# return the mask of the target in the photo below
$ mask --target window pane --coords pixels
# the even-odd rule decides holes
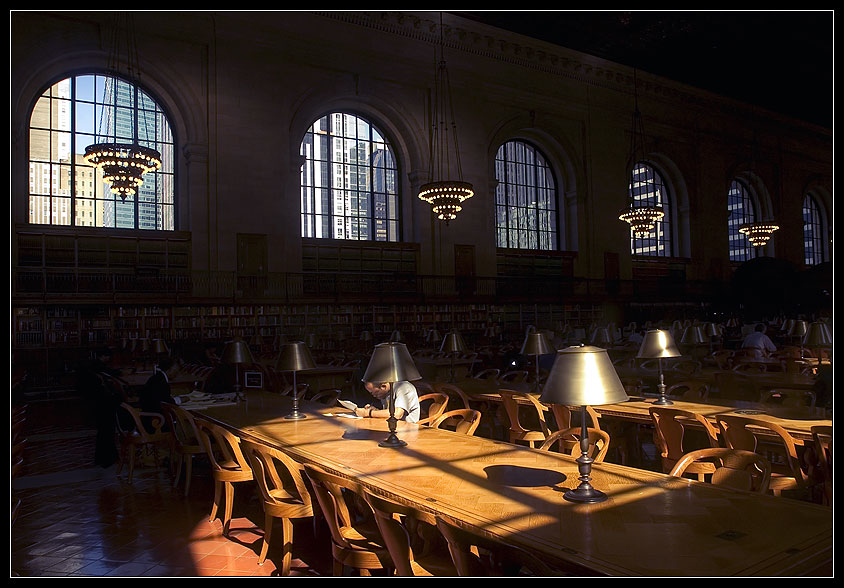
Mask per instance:
[[[513,140],[504,144],[498,149],[495,162],[495,171],[498,184],[495,197],[496,237],[498,247],[552,250],[557,248],[556,223],[552,222],[556,214],[556,191],[555,182],[546,158],[529,143]],[[506,231],[509,227],[519,231]]]
[[[635,255],[660,256],[672,256],[672,240],[670,199],[666,185],[661,175],[651,166],[643,162],[638,162],[633,166],[629,186],[629,194],[636,206],[662,207],[664,214],[662,220],[656,222],[654,230],[648,235],[643,237],[638,236],[631,231],[631,252]]]
[[[742,181],[734,180],[730,185],[728,192],[728,225],[729,255],[731,261],[741,262],[749,260],[756,256],[755,247],[751,245],[746,236],[739,231],[740,225],[757,221],[756,207],[748,188]]]
[[[389,241],[399,241],[398,222],[388,223],[384,221],[397,221],[399,217],[397,192],[398,179],[395,159],[390,146],[379,131],[364,119],[347,113],[333,113],[314,122],[303,139],[299,152],[306,158],[301,173],[302,198],[301,215],[315,214],[313,222],[303,219],[301,235],[324,238]],[[321,186],[333,186],[330,196]],[[304,190],[309,186],[317,187],[314,191]]]
[[[113,78],[94,74],[87,74],[67,78],[51,86],[38,101],[32,111],[30,120],[30,219],[32,223],[143,229],[174,230],[174,153],[172,131],[165,115],[153,98],[135,88],[131,83],[121,80],[115,85]],[[128,142],[140,142],[159,151],[162,158],[162,170],[144,175],[137,206],[134,198],[116,202],[108,184],[104,182],[102,171],[90,165],[84,158],[85,148],[90,144],[117,140]],[[32,197],[50,193],[58,198],[48,199]],[[143,110],[138,109],[136,94],[140,97]]]

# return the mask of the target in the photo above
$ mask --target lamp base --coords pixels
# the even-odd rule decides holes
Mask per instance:
[[[670,400],[666,398],[662,397],[660,397],[651,404],[661,406],[673,405],[674,403]]]
[[[564,493],[564,499],[572,502],[587,503],[596,503],[605,501],[608,497],[606,494],[594,488],[581,486],[577,488],[569,490]]]
[[[379,447],[394,448],[404,447],[408,444],[401,440],[392,432],[387,438],[379,443]]]
[[[301,420],[307,418],[306,415],[305,415],[301,413],[295,412],[289,414],[282,418],[292,420]]]

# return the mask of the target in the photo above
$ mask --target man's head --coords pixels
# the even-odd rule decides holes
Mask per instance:
[[[761,323],[758,323],[755,328],[755,331],[758,332],[764,333],[766,331],[766,327],[765,324]]]
[[[368,392],[375,397],[379,399],[383,399],[389,394],[390,388],[390,384],[387,382],[381,383],[369,382],[365,382],[365,387]]]

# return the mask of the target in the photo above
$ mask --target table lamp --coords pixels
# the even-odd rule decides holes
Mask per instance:
[[[440,333],[436,328],[432,328],[432,329],[428,331],[426,338],[426,342],[432,343],[440,340]]]
[[[540,375],[539,356],[547,354],[554,353],[555,349],[551,346],[546,337],[542,332],[528,333],[522,345],[521,352],[522,355],[534,355],[536,364],[535,393],[540,393]]]
[[[276,363],[276,371],[289,371],[293,373],[293,409],[284,419],[299,420],[306,418],[306,415],[299,412],[299,398],[297,382],[297,372],[303,370],[312,369],[316,367],[308,346],[303,341],[295,341],[285,344],[282,348]]]
[[[721,330],[719,326],[712,322],[704,324],[703,330],[704,334],[708,337],[710,344],[710,352],[714,351],[715,340],[721,337]]]
[[[467,347],[460,333],[456,329],[447,333],[443,340],[440,348],[440,352],[450,353],[451,357],[450,378],[449,382],[453,383],[456,382],[455,375],[455,364],[456,356],[460,353],[467,352]]]
[[[573,502],[590,503],[602,502],[607,499],[607,495],[591,485],[591,467],[594,460],[588,455],[589,446],[587,406],[613,404],[627,401],[628,397],[606,350],[592,346],[572,346],[558,351],[540,400],[546,403],[581,407],[581,437],[580,442],[581,456],[577,458],[580,484],[576,489],[569,489],[564,495],[565,499]]]
[[[380,447],[396,448],[406,446],[407,443],[399,439],[396,434],[395,401],[394,388],[395,382],[418,380],[422,378],[415,365],[411,356],[404,343],[396,342],[389,342],[376,345],[369,363],[362,378],[362,382],[389,383],[390,387],[389,396],[389,412],[390,416],[387,420],[389,429],[389,434],[387,438],[379,443]]]
[[[169,356],[170,351],[166,344],[166,342],[162,339],[157,338],[152,341],[150,348],[150,353],[154,359],[154,363],[157,365],[163,357]]]
[[[794,320],[790,326],[788,332],[789,337],[800,339],[801,347],[801,359],[803,358],[804,352],[804,347],[803,340],[808,331],[808,326],[806,320]]]
[[[808,347],[811,349],[817,349],[816,353],[818,360],[818,365],[820,365],[822,357],[821,358],[820,348],[828,347],[832,347],[832,339],[827,325],[822,322],[818,321],[809,324],[806,334],[802,341],[802,347]]]
[[[402,337],[401,332],[398,330],[393,330],[390,336],[389,341],[390,342],[400,342],[403,340]]]
[[[235,370],[235,383],[234,387],[235,395],[235,399],[238,401],[246,399],[241,394],[241,387],[239,379],[239,364],[255,364],[254,360],[247,343],[240,338],[237,338],[226,343],[220,361],[225,364],[233,365]]]
[[[666,398],[665,391],[664,377],[662,365],[662,358],[682,356],[680,352],[677,348],[670,332],[666,330],[649,330],[645,334],[638,353],[636,357],[641,358],[657,359],[659,372],[658,399],[652,404],[659,405],[672,405],[673,402]]]

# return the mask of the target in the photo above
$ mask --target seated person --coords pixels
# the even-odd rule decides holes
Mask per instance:
[[[174,403],[171,393],[169,380],[177,374],[179,370],[178,364],[172,358],[166,357],[158,362],[153,373],[138,393],[139,405],[142,412],[161,412],[161,402]]]
[[[766,325],[760,322],[755,328],[754,332],[747,335],[742,344],[742,349],[746,349],[756,358],[764,358],[775,352],[777,348],[771,340],[766,334]]]
[[[396,419],[414,423],[419,421],[420,414],[420,408],[417,391],[414,385],[408,381],[401,381],[393,384],[395,395],[394,415]],[[379,418],[386,419],[390,417],[389,404],[390,383],[381,383],[365,382],[365,389],[382,403],[381,409],[368,404],[355,410],[355,414],[360,417]]]

